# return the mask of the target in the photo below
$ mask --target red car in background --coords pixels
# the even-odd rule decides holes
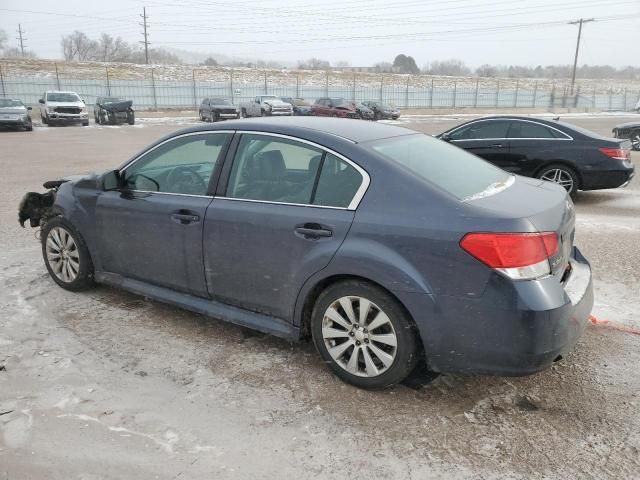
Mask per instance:
[[[335,98],[323,97],[317,99],[311,108],[313,116],[322,116],[346,118],[353,118],[358,119],[360,116],[356,108],[355,103],[348,101],[343,98]]]

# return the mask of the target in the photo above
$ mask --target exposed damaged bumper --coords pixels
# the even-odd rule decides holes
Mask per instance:
[[[46,193],[28,192],[24,195],[19,205],[18,218],[19,223],[23,228],[26,221],[29,220],[31,228],[41,226],[42,222],[53,216],[54,216],[53,207],[56,197],[57,190],[60,185],[66,182],[66,180],[56,180],[43,183],[43,187],[49,189]]]

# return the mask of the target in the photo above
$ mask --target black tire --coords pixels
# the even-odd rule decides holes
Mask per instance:
[[[329,365],[336,375],[346,382],[363,389],[382,389],[403,381],[414,369],[420,357],[417,331],[409,315],[396,299],[384,290],[366,281],[354,280],[349,280],[332,284],[322,292],[315,303],[311,318],[311,331],[314,343],[323,360]],[[385,313],[389,320],[396,339],[395,356],[387,369],[374,376],[361,376],[349,372],[334,359],[329,352],[327,344],[323,335],[323,323],[331,320],[326,320],[325,313],[329,307],[343,297],[361,297],[370,301],[377,308]],[[372,333],[372,340],[366,339],[362,343],[358,343],[360,349],[367,350],[369,358],[373,358],[371,347],[374,343]],[[365,368],[364,352],[357,354],[358,369]],[[345,342],[355,342],[358,337],[349,333],[350,337],[346,338]],[[345,352],[345,356],[351,351],[351,356],[357,347],[349,347]],[[370,318],[365,325],[372,324],[374,319]],[[376,312],[372,306],[370,311],[372,315]],[[380,357],[375,358],[380,362]],[[383,363],[378,363],[379,368]]]
[[[130,125],[134,125],[135,123],[135,115],[133,112],[129,112],[127,115],[127,123]]]
[[[377,121],[381,119],[381,115],[379,111],[378,113],[377,110],[374,114],[374,121]]]
[[[48,125],[49,123],[48,118],[46,116],[42,116],[41,114],[41,120],[44,125]]]
[[[94,285],[93,276],[93,264],[89,252],[83,239],[71,223],[61,217],[54,217],[45,223],[41,231],[41,236],[42,252],[45,265],[52,279],[61,287],[67,290],[74,291],[79,291],[89,288]],[[77,274],[72,281],[65,281],[58,277],[47,257],[47,243],[50,233],[55,229],[61,229],[67,232],[73,240],[76,248],[71,250],[77,252],[77,256],[79,265]]]
[[[84,121],[82,122],[82,126],[89,126],[89,120]]]
[[[247,118],[246,108],[242,108],[240,114],[240,118]]]
[[[25,131],[33,131],[33,125],[31,121],[25,126]]]
[[[576,172],[570,167],[566,165],[562,164],[551,164],[544,167],[536,174],[536,178],[542,179],[553,170],[560,170],[565,174],[570,176],[572,181],[572,186],[570,190],[567,190],[570,195],[575,198],[580,187],[579,178]]]

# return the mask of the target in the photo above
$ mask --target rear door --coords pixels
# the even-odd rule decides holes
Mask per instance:
[[[100,266],[102,270],[176,290],[202,296],[207,296],[203,267],[202,236],[206,210],[212,200],[210,182],[232,134],[220,132],[201,132],[175,137],[154,147],[122,170],[123,185],[120,189],[103,193],[97,198],[96,211]]]
[[[233,159],[224,196],[217,196],[207,210],[204,228],[204,253],[205,273],[210,296],[224,302],[284,319],[290,319],[297,295],[306,280],[327,265],[343,241],[354,219],[354,211],[368,184],[366,172],[348,160],[315,144],[284,136],[251,132],[241,134]]]
[[[508,163],[507,158],[509,154],[509,146],[507,136],[510,125],[510,120],[496,119],[488,119],[473,122],[451,132],[449,136],[452,143],[500,167]]]
[[[508,133],[510,153],[502,168],[521,175],[532,176],[546,163],[555,159],[563,159],[565,147],[572,147],[572,138],[558,130],[534,121],[513,119]]]

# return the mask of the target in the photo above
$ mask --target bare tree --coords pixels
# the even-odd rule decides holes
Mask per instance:
[[[97,59],[104,62],[125,61],[130,57],[131,51],[130,45],[120,37],[115,38],[106,33],[102,33],[98,41],[97,54],[98,58]]]
[[[24,49],[24,55],[20,48],[16,47],[10,47],[3,50],[2,54],[6,57],[17,57],[36,58],[35,52]]]
[[[314,57],[304,61],[298,61],[298,69],[321,70],[325,70],[330,68],[330,64],[328,61],[319,59]]]
[[[76,30],[71,35],[63,36],[61,42],[64,56],[66,60],[75,60],[82,61],[95,59],[99,46],[97,41],[91,39],[84,33]]]

